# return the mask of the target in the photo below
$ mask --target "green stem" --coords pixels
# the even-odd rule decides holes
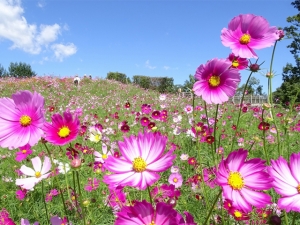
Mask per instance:
[[[288,217],[286,211],[284,211],[285,224],[288,225]]]
[[[151,195],[149,186],[147,186],[147,190],[148,192],[151,205],[153,206],[153,203]]]
[[[63,206],[65,214],[68,220],[67,214],[67,210],[64,199],[62,189],[61,189],[57,179],[56,174],[55,176],[54,174],[54,179],[59,190]],[[50,153],[50,151],[47,145],[46,144],[45,142],[44,145],[49,156],[51,162],[51,166],[52,168],[55,164],[52,157]],[[55,168],[52,170],[54,173],[55,174]]]
[[[240,104],[239,105],[239,112],[236,125],[236,131],[238,131],[239,123],[241,115],[242,108],[242,104],[244,100],[245,92],[250,79],[253,73],[254,72],[251,72],[246,82],[243,92]],[[236,140],[236,135],[234,134],[231,146],[231,152],[233,149],[233,147]]]
[[[46,213],[47,220],[47,224],[49,224],[49,220],[50,222],[49,217],[47,207],[45,199],[44,188],[44,182],[42,179],[42,193],[44,205]]]
[[[220,190],[213,203],[210,209],[209,213],[206,218],[204,223],[202,224],[205,225],[206,225],[211,215],[215,205],[216,205],[217,202],[219,197],[220,197],[220,196],[222,192],[222,190]]]
[[[84,225],[86,225],[86,221],[84,209],[83,204],[81,191],[80,184],[79,172],[78,171],[74,171],[76,172],[77,182],[78,189],[79,193],[80,206],[81,206],[82,213]]]
[[[294,212],[292,223],[292,225],[296,224],[295,223],[296,217],[297,212]]]

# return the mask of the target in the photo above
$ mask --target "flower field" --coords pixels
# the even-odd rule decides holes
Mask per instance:
[[[25,79],[7,78],[0,80],[0,177],[0,224],[41,224],[64,225],[68,224],[121,225],[152,225],[239,224],[300,224],[300,162],[299,143],[300,121],[299,117],[300,107],[292,103],[287,109],[273,103],[271,97],[268,104],[258,106],[242,103],[237,105],[228,101],[234,94],[240,80],[239,70],[249,68],[251,74],[259,70],[259,64],[248,64],[248,58],[257,57],[253,49],[268,47],[277,43],[282,34],[276,29],[268,26],[263,18],[248,14],[235,17],[222,32],[221,40],[224,45],[231,48],[233,52],[228,59],[213,59],[199,66],[196,72],[192,98],[186,98],[176,94],[163,94],[110,80],[84,78],[77,87],[70,78],[38,77]],[[258,29],[254,29],[257,24],[264,24]]]

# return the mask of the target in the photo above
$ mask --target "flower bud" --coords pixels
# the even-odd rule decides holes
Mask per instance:
[[[270,225],[281,225],[281,218],[279,216],[275,215],[271,216],[269,221]]]
[[[251,64],[249,68],[251,70],[249,71],[256,72],[260,69],[260,66],[259,65],[255,63],[256,64]]]
[[[81,159],[77,158],[76,158],[72,160],[70,164],[72,168],[80,168],[81,164]]]

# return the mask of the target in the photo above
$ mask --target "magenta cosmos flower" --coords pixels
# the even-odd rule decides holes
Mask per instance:
[[[39,141],[43,134],[42,128],[45,120],[44,117],[44,98],[40,94],[36,92],[32,93],[26,90],[24,91],[20,91],[12,95],[12,99],[4,97],[0,99],[0,146],[3,148],[15,149],[27,145],[34,146]]]
[[[197,70],[195,76],[196,82],[193,87],[193,91],[197,96],[201,96],[206,103],[210,104],[214,103],[215,104],[220,104],[224,102],[228,101],[229,97],[234,96],[239,82],[240,82],[241,78],[238,70],[234,68],[231,68],[232,65],[230,61],[225,59],[213,59],[204,64],[200,65]]]
[[[80,127],[80,122],[77,117],[76,115],[74,119],[72,115],[70,112],[64,112],[62,117],[61,115],[57,113],[52,115],[52,123],[45,122],[44,128],[45,134],[45,139],[49,142],[55,145],[64,145],[72,141],[77,137]]]
[[[223,45],[230,48],[234,54],[239,56],[243,58],[257,58],[257,56],[253,49],[260,49],[274,45],[275,41],[278,39],[278,35],[276,34],[277,28],[274,26],[270,27],[268,22],[265,18],[251,14],[245,14],[234,17],[229,23],[228,28],[223,28],[221,32],[221,40]]]
[[[117,219],[115,221],[115,225],[131,225],[135,224],[140,225],[140,224],[159,225],[196,225],[192,217],[189,213],[185,213],[186,217],[186,222],[183,218],[177,211],[172,208],[172,205],[161,202],[157,203],[155,210],[152,205],[144,200],[144,201],[140,202],[136,202],[134,206],[124,206],[121,210],[117,215]]]
[[[33,169],[24,165],[21,166],[20,171],[25,175],[30,177],[18,179],[16,179],[16,185],[20,186],[25,189],[29,190],[31,189],[38,183],[42,180],[48,178],[51,172],[50,170],[51,168],[51,164],[50,159],[46,156],[45,155],[44,162],[43,164],[41,160],[38,156],[31,159],[33,167]]]
[[[222,188],[223,192],[223,196],[227,199],[231,200],[233,207],[240,209],[246,213],[251,211],[253,206],[260,208],[264,208],[267,204],[271,204],[271,197],[264,193],[259,191],[267,190],[272,188],[272,182],[273,180],[266,171],[265,161],[258,158],[247,160],[248,151],[243,149],[239,149],[230,153],[226,159],[220,162],[218,171],[217,176],[217,182]]]
[[[132,135],[128,138],[124,136],[124,142],[119,141],[118,143],[120,151],[123,157],[117,158],[109,155],[105,163],[106,169],[114,173],[114,174],[104,176],[104,182],[109,184],[110,188],[113,188],[119,185],[122,186],[130,186],[139,188],[143,190],[157,181],[161,176],[157,173],[167,170],[172,164],[173,159],[177,156],[173,154],[173,151],[168,151],[165,155],[164,153],[166,146],[167,138],[159,133],[146,133],[139,133],[137,137]]]
[[[300,173],[299,175],[300,167],[300,153],[292,153],[290,157],[290,161],[289,165],[284,158],[280,156],[278,160],[271,160],[271,167],[268,168],[270,175],[274,178],[273,185],[276,192],[282,196],[278,201],[278,205],[280,209],[284,209],[288,212],[292,210],[293,211],[300,212]]]

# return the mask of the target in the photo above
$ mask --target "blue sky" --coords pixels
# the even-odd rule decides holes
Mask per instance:
[[[64,77],[81,76],[85,74],[105,78],[108,71],[125,73],[129,77],[135,75],[160,76],[174,77],[174,84],[183,84],[190,74],[194,74],[198,66],[213,58],[225,58],[231,53],[230,49],[222,45],[220,38],[221,29],[227,26],[231,19],[240,14],[250,13],[263,16],[269,21],[270,25],[283,27],[287,25],[286,18],[297,13],[288,0],[0,0],[0,63],[6,70],[11,62],[23,62],[31,64],[32,68],[39,76],[52,75]],[[294,63],[294,59],[286,47],[291,40],[284,40],[278,43],[273,67],[277,75],[273,80],[273,91],[282,83],[281,75],[282,69],[288,61]],[[272,47],[256,51],[260,58],[259,62],[265,61],[262,72],[267,72],[270,62]],[[259,79],[266,93],[267,87],[267,80],[261,73],[254,76]],[[249,73],[245,70],[242,74],[242,83],[245,83]]]

